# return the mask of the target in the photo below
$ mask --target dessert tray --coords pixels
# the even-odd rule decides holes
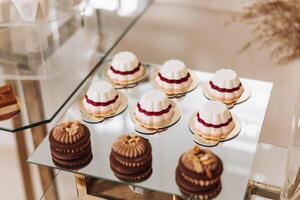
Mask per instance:
[[[142,137],[147,138],[151,144],[152,148],[152,174],[147,180],[137,183],[129,183],[121,181],[115,176],[110,167],[110,156],[112,144],[120,136],[126,134],[135,133],[135,125],[130,118],[130,112],[145,92],[154,88],[150,80],[141,82],[135,87],[120,90],[127,96],[129,108],[120,114],[102,122],[103,123],[93,124],[82,122],[89,130],[91,134],[91,143],[93,155],[93,160],[85,167],[78,170],[67,170],[71,172],[116,182],[121,182],[133,186],[180,196],[182,195],[175,181],[175,173],[179,158],[186,151],[192,148],[196,145],[192,134],[190,133],[189,124],[190,117],[196,112],[201,105],[208,101],[203,94],[202,86],[209,81],[213,74],[199,71],[194,71],[199,81],[199,86],[178,100],[174,98],[181,114],[180,119],[174,124],[158,134],[149,135],[143,134]],[[226,142],[221,142],[218,146],[208,148],[221,159],[224,166],[224,170],[222,176],[222,190],[216,199],[241,199],[245,194],[254,156],[262,127],[272,88],[273,83],[240,78],[244,85],[248,85],[253,92],[248,100],[242,104],[233,107],[231,111],[238,116],[242,127],[241,132],[237,131],[228,138]],[[62,170],[66,170],[56,166],[52,160],[48,136],[44,140],[29,158],[28,162]],[[81,120],[80,103],[87,89],[87,87],[79,96],[76,102],[74,102],[59,122],[63,122],[67,120]],[[154,72],[157,65],[153,64],[145,64],[149,72]],[[97,75],[97,79],[103,79],[100,67]]]

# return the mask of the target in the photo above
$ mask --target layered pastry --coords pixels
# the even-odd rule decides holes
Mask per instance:
[[[156,82],[159,87],[168,94],[174,94],[183,93],[187,91],[191,85],[192,81],[193,81],[191,75],[183,62],[179,60],[170,60],[165,62],[156,76],[155,79]]]
[[[113,144],[111,149],[110,160],[110,166],[116,177],[123,181],[130,182],[140,182],[145,180],[151,176],[152,172],[152,151],[150,142],[146,139],[142,137],[135,135],[123,135],[118,138]]]
[[[89,129],[78,121],[66,121],[68,122],[61,123],[54,127],[49,136],[49,140],[50,144],[52,159],[55,165],[65,168],[74,169],[79,169],[87,165],[92,159],[92,151],[91,146],[90,133]]]
[[[223,165],[221,159],[210,151],[208,150],[200,149],[197,145],[193,149],[189,150],[182,155],[179,160],[178,165],[176,169],[176,182],[181,192],[185,195],[192,198],[204,200],[212,199],[216,197],[220,193],[222,186],[221,181],[221,177],[223,170]]]
[[[137,104],[134,111],[135,116],[138,121],[143,125],[150,128],[153,127],[162,127],[169,123],[172,119],[174,112],[174,106],[172,103],[164,93],[158,90],[153,89],[148,91],[142,96],[140,100]]]
[[[0,88],[0,120],[4,120],[9,119],[16,115],[20,112],[20,108],[17,101],[16,97],[13,92],[12,87],[9,85],[5,85],[1,87]]]
[[[244,91],[243,86],[236,72],[232,70],[228,69],[223,69],[216,71],[213,77],[208,83],[205,87],[210,98],[221,101],[226,104],[231,104],[237,101],[241,96]]]
[[[114,88],[112,86],[110,83],[104,81],[100,81],[92,84],[89,88],[83,100],[83,105],[86,111],[90,114],[96,117],[106,117],[116,113],[121,104],[122,103],[121,98]]]
[[[129,84],[134,83],[140,79],[144,74],[144,66],[142,65],[134,54],[130,52],[120,52],[114,56],[111,65],[106,73],[113,82],[121,85],[125,85]]]
[[[235,127],[235,124],[231,114],[226,105],[221,102],[217,101],[209,101],[204,104],[199,110],[196,114],[194,118],[194,126],[197,130],[197,134],[198,134],[202,137],[209,140],[214,140],[218,141],[225,138],[232,132]]]

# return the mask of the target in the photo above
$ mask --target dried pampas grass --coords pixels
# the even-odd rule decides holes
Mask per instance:
[[[261,48],[267,47],[272,49],[271,53],[271,57],[281,64],[285,64],[300,58],[300,0],[255,0],[257,1],[250,6],[245,8],[242,12],[238,14],[237,21],[242,21],[254,26],[253,32],[255,36],[251,41],[246,44],[242,50],[249,48],[253,43],[258,41],[261,42]]]

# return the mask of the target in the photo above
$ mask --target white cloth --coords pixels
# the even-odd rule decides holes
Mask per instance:
[[[81,3],[83,1],[81,0],[57,0],[61,6],[62,5],[64,7],[68,7],[75,6]]]
[[[15,6],[17,10],[21,16],[25,21],[34,21],[37,19],[41,19],[47,16],[48,15],[49,5],[49,0],[11,0]]]
[[[8,20],[9,19],[10,9],[10,1],[8,0],[0,0],[0,23],[2,23]]]

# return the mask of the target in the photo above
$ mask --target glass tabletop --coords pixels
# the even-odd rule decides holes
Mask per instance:
[[[250,99],[230,110],[242,120],[242,131],[236,138],[218,145],[219,146],[208,148],[215,153],[222,159],[224,166],[224,171],[222,177],[222,185],[223,189],[217,199],[238,199],[244,196],[246,189],[256,149],[269,99],[273,83],[247,79],[241,79],[243,83],[251,88],[252,92]],[[176,124],[161,133],[154,135],[141,135],[148,138],[152,146],[153,164],[152,163],[153,172],[150,178],[143,182],[134,184],[133,185],[151,190],[177,195],[181,195],[175,181],[175,171],[180,155],[191,148],[195,145],[192,135],[187,124],[190,117],[201,105],[207,101],[202,92],[202,86],[211,78],[212,74],[199,71],[196,71],[200,83],[197,89],[188,94],[183,98],[176,100],[177,104],[181,111],[181,118]],[[136,104],[144,92],[152,88],[152,85],[149,80],[140,84],[136,87],[122,90],[128,98],[129,106],[125,112],[111,119],[98,124],[86,124],[91,132],[93,159],[89,165],[77,171],[72,172],[91,176],[112,181],[121,182],[114,175],[110,168],[109,157],[112,143],[122,134],[134,132],[134,125],[129,117],[129,111],[132,106]],[[57,168],[52,162],[48,137],[41,144],[29,158],[28,161],[35,164],[47,166],[53,168]],[[74,104],[69,109],[61,120],[62,121],[81,118],[78,103],[88,88],[85,88]],[[97,72],[96,79],[102,79],[100,72]],[[153,65],[148,65],[150,70],[153,71]]]
[[[19,27],[11,27],[1,28],[1,38],[4,37],[5,29],[9,33],[8,37],[17,37],[15,44],[2,44],[3,40],[1,39],[0,46],[2,45],[10,50],[15,49],[15,45],[19,45],[19,54],[13,55],[9,53],[0,51],[0,73],[4,80],[1,84],[10,84],[19,101],[21,109],[21,113],[12,119],[0,122],[0,131],[16,132],[52,121],[59,113],[95,70],[102,62],[105,57],[127,32],[143,13],[150,4],[152,0],[145,0],[133,1],[125,5],[120,2],[105,0],[95,1],[91,0],[83,13],[78,13],[58,24],[52,23],[47,28],[38,26],[27,28],[24,30]],[[31,58],[41,57],[41,65],[44,66],[33,69],[40,72],[42,68],[48,76],[39,76],[33,81],[35,74],[29,74],[29,70],[25,71],[24,68],[30,68],[32,63],[27,64],[19,63],[7,64],[12,57],[24,60],[21,54],[28,48],[28,44],[25,38],[28,36],[35,41],[35,35],[31,34],[34,28],[42,29],[42,33],[38,33],[46,36],[45,42],[47,47],[41,54],[28,56]],[[27,44],[20,48],[21,42],[17,42],[18,38]],[[33,45],[32,49],[36,49]]]

